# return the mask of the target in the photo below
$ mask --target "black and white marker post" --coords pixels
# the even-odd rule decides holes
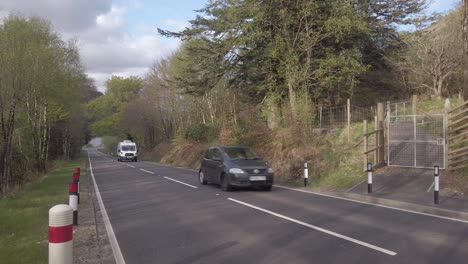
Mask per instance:
[[[308,164],[306,163],[304,163],[304,187],[307,187],[308,185]]]
[[[367,166],[368,185],[368,193],[372,193],[372,170],[373,172],[372,164],[370,163],[368,163]]]
[[[69,184],[69,205],[73,210],[73,225],[78,225],[78,202],[77,183],[73,182]]]
[[[434,202],[435,204],[439,204],[439,166],[434,166]]]

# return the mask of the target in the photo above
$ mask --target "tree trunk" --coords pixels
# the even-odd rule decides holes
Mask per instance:
[[[295,91],[293,86],[291,82],[289,82],[288,83],[289,101],[290,101],[291,113],[294,120],[296,120],[297,113],[296,104],[297,106],[296,99],[296,91]]]
[[[8,192],[10,185],[11,177],[10,172],[12,156],[12,146],[14,127],[15,123],[16,105],[17,101],[15,97],[11,103],[9,111],[6,120],[4,119],[3,112],[1,118],[1,122],[3,137],[3,142],[0,165],[1,170],[0,181],[0,190],[2,195]]]
[[[438,78],[437,87],[437,99],[439,99],[439,101],[442,97],[443,82],[443,78]]]

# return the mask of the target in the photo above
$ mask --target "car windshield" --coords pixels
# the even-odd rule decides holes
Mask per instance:
[[[232,160],[243,159],[248,160],[255,159],[259,159],[259,157],[253,152],[250,149],[246,148],[225,148],[224,150],[225,154],[228,158]]]
[[[131,145],[124,145],[120,148],[122,148],[122,151],[135,151],[135,146]]]

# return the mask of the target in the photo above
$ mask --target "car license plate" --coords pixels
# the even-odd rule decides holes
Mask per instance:
[[[250,176],[249,179],[251,181],[264,181],[266,180],[266,176]]]

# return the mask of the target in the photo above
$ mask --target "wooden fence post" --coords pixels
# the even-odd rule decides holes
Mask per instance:
[[[444,157],[445,161],[445,167],[446,169],[450,169],[450,167],[448,155],[449,134],[448,131],[448,119],[451,106],[450,102],[451,101],[447,98],[445,102],[444,109],[444,125],[445,142],[444,141],[445,155]]]
[[[374,130],[377,130],[378,126],[378,122],[376,114],[374,117]],[[380,143],[379,140],[379,133],[378,131],[375,137],[376,143],[376,144],[377,149]],[[377,151],[378,150],[374,151],[374,159],[373,163],[376,164],[378,164],[377,161],[378,158]]]
[[[378,130],[377,133],[377,138],[378,136],[377,142],[380,143],[376,146],[377,148],[377,156],[376,165],[381,164],[384,160],[384,149],[385,151],[384,142],[384,136],[383,138],[384,132],[384,104],[380,102],[377,105],[377,126],[376,130]]]
[[[351,143],[351,107],[350,100],[348,97],[347,102],[347,129],[348,139],[348,143]]]
[[[368,159],[368,152],[367,154],[368,148],[368,129],[367,120],[364,120],[363,123],[364,141],[363,145],[364,151],[363,150],[364,160],[364,171],[368,170],[367,169]]]

